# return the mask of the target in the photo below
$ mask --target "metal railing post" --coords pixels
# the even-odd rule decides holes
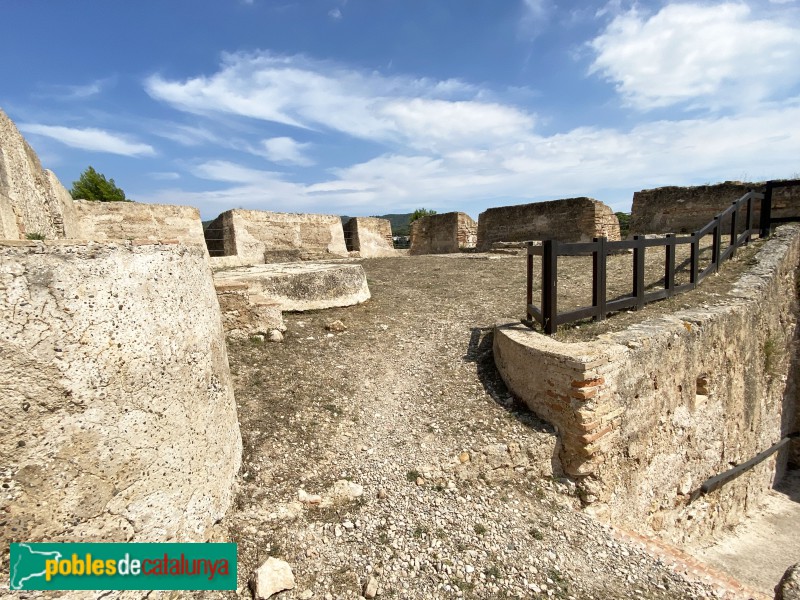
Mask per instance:
[[[542,314],[545,333],[551,335],[557,331],[557,251],[558,243],[554,240],[545,240],[543,244],[542,271]]]
[[[606,305],[607,293],[606,289],[607,265],[606,237],[593,238],[598,245],[598,247],[593,254],[593,307],[596,307],[597,312],[593,319],[597,320],[604,320],[606,316]]]

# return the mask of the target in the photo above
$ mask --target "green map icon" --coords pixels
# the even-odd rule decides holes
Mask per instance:
[[[43,551],[34,549],[31,544],[21,543],[11,544],[10,577],[10,590],[32,589],[36,587],[33,580],[40,579],[44,581],[45,577],[45,560],[58,560],[62,558],[61,553],[56,551]]]

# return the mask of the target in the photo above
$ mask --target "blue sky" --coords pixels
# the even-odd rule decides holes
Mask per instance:
[[[409,212],[421,206],[441,212],[460,210],[475,216],[488,207],[576,196],[592,196],[619,210],[629,210],[633,191],[666,185],[690,185],[721,181],[800,177],[800,0],[695,3],[610,1],[607,5],[543,0],[136,0],[81,1],[0,0],[5,30],[0,38],[0,106],[16,123],[42,160],[68,188],[88,164],[110,177],[136,201],[197,205],[206,220],[230,208],[357,215]]]

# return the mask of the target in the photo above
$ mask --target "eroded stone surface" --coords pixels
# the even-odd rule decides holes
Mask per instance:
[[[204,541],[231,504],[234,477],[241,462],[241,443],[217,301],[204,249],[194,246],[78,243],[0,242],[0,415],[0,460],[7,489],[0,500],[0,540]]]
[[[566,242],[590,241],[595,237],[605,236],[612,241],[620,239],[619,221],[611,208],[599,201],[591,198],[582,197],[491,208],[479,214],[477,236],[477,247],[479,251],[489,251],[495,242],[511,242],[553,239]]]
[[[78,215],[81,239],[91,240],[147,240],[151,241],[166,240],[177,240],[182,243],[197,245],[205,249],[205,240],[199,210],[194,207],[150,204],[137,202],[102,202],[79,200],[73,202],[75,211]]]
[[[211,257],[235,256],[244,264],[278,263],[293,260],[308,260],[324,258],[347,257],[347,252],[341,220],[338,216],[294,213],[279,213],[264,211],[235,209],[224,212],[206,228],[205,235]]]
[[[44,169],[35,153],[19,132],[13,122],[0,109],[0,239],[24,239],[29,235],[41,236],[47,239],[80,237],[77,220],[69,193],[52,173]]]
[[[255,265],[242,268],[215,272],[214,279],[217,285],[230,285],[237,284],[246,285],[248,293],[258,295],[276,304],[283,311],[304,311],[357,304],[369,300],[370,294],[363,268],[357,264],[335,263],[287,263],[283,264]]]
[[[361,258],[393,256],[397,255],[393,245],[391,225],[390,220],[371,217],[352,217],[344,226],[344,233],[348,251],[357,252]]]
[[[477,224],[469,215],[459,212],[448,213],[431,215],[418,219],[411,224],[410,247],[409,253],[412,255],[429,254],[454,253],[467,249],[475,248],[477,237]]]

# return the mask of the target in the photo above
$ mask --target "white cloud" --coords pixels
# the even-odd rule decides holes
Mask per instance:
[[[262,141],[266,156],[270,161],[281,164],[285,164],[301,166],[311,166],[315,162],[303,154],[311,145],[307,143],[300,143],[289,137],[278,137],[267,139]]]
[[[533,116],[518,108],[477,99],[482,91],[457,80],[432,80],[423,78],[387,77],[374,72],[367,73],[297,56],[281,57],[266,53],[252,54],[225,54],[220,70],[210,77],[200,76],[181,81],[170,81],[156,74],[145,81],[146,90],[153,98],[164,101],[181,110],[202,114],[229,114],[309,129],[328,129],[366,140],[409,144],[415,147],[443,146],[497,137],[496,128],[523,130],[532,128]]]
[[[614,82],[620,94],[632,105],[641,109],[649,109],[683,103],[714,108],[751,106],[789,88],[800,80],[800,27],[779,21],[755,18],[746,4],[724,3],[713,5],[689,4],[669,4],[654,15],[646,17],[633,9],[614,18],[603,33],[590,43],[597,56],[590,70]]]
[[[175,180],[180,179],[180,174],[176,172],[152,172],[148,174],[151,179],[165,181],[169,180]]]
[[[337,7],[332,9],[328,12],[328,15],[331,19],[336,20],[341,20],[342,18],[342,14],[341,10]]]
[[[81,129],[32,123],[22,123],[18,126],[21,131],[51,138],[71,147],[89,151],[102,152],[130,156],[150,156],[155,154],[154,148],[148,144],[131,141],[125,136],[98,129],[90,128]]]
[[[648,122],[624,131],[612,128],[582,127],[549,136],[529,135],[485,148],[463,148],[441,154],[420,153],[416,154],[388,153],[348,167],[332,170],[329,178],[307,184],[286,181],[283,174],[252,169],[222,161],[203,163],[194,174],[233,185],[223,189],[198,194],[171,190],[163,192],[163,201],[191,203],[210,215],[237,205],[268,210],[353,214],[371,214],[410,210],[424,206],[442,211],[459,210],[476,214],[490,206],[585,195],[604,190],[597,199],[613,204],[619,209],[629,209],[633,191],[665,185],[687,185],[738,178],[744,172],[759,177],[787,177],[798,170],[797,158],[800,154],[800,129],[786,126],[800,121],[800,97],[787,104],[733,116]]]

